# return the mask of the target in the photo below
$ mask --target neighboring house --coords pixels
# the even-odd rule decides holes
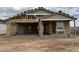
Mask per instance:
[[[4,21],[0,19],[0,24],[3,24],[4,22]]]
[[[24,13],[18,14],[17,15],[5,20],[7,25],[7,34],[8,36],[13,35],[29,35],[27,34],[35,35],[33,34],[37,35],[36,34],[40,36],[47,35],[53,35],[57,34],[58,35],[63,34],[68,35],[66,34],[70,34],[70,21],[74,21],[74,28],[75,26],[75,20],[78,19],[73,17],[75,16],[69,16],[71,15],[61,12],[63,11],[55,12],[51,11],[46,9],[42,7],[40,7],[26,11],[22,12]],[[74,30],[75,32],[75,29]]]
[[[1,19],[0,20],[0,24],[6,24],[6,21]]]

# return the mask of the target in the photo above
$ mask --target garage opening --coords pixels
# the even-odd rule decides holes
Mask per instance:
[[[38,23],[17,23],[17,28],[18,26],[17,30],[17,34],[22,35],[29,35],[33,34],[35,34],[33,35],[38,34]]]

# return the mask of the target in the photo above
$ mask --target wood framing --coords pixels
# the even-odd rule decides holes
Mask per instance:
[[[37,34],[37,35],[42,36],[45,34],[46,35],[58,34],[57,31],[57,27],[56,23],[59,22],[63,22],[64,25],[63,26],[64,30],[63,28],[64,32],[60,31],[62,30],[62,25],[60,24],[59,32],[60,34],[58,35],[63,34],[70,34],[70,29],[69,22],[73,20],[75,21],[76,19],[77,18],[73,18],[75,17],[68,15],[70,14],[63,13],[62,11],[56,12],[51,11],[46,9],[42,7],[40,7],[38,8],[33,9],[26,11],[23,12],[25,13],[17,14],[17,15],[5,20],[5,21],[7,25],[7,34],[8,36],[13,35],[19,35],[32,34],[32,35]],[[75,28],[75,23],[74,21],[74,26]],[[75,32],[75,29],[74,30]]]

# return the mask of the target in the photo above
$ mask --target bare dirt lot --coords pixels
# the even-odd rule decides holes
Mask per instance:
[[[21,51],[22,52],[26,51],[26,52],[30,51],[31,53],[31,51],[38,52],[36,51],[40,52],[39,51],[43,52],[47,51],[45,52],[51,51],[52,52],[56,52],[54,51],[59,52],[60,51],[61,52],[65,52],[65,51],[69,52],[73,51],[74,52],[79,51],[79,37],[78,36],[74,37],[45,37],[41,38],[37,36],[11,36],[13,37],[0,36],[0,51],[2,52],[6,52],[4,51],[9,52],[17,52]]]

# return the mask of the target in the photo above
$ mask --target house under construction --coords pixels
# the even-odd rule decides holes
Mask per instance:
[[[74,32],[75,30],[75,22],[76,18],[74,16],[70,16],[70,15],[65,13],[61,11],[57,12],[54,12],[46,9],[42,7],[40,7],[26,11],[22,12],[24,13],[17,14],[17,15],[5,20],[7,25],[7,34],[8,36],[15,35],[30,35],[28,34],[33,35],[37,35],[41,36],[46,35],[53,35],[58,34],[56,35],[64,34],[65,35],[70,34],[70,21],[74,21]]]

